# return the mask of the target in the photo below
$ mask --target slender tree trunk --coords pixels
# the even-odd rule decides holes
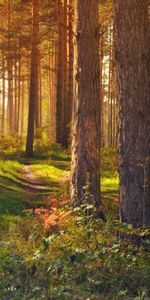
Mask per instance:
[[[63,13],[63,58],[62,62],[63,88],[63,98],[62,117],[62,145],[67,148],[68,146],[68,108],[68,98],[67,89],[68,85],[67,70],[67,0],[64,0]]]
[[[129,223],[136,227],[150,224],[150,134],[150,98],[149,75],[149,51],[148,28],[148,0],[124,0],[114,0],[115,24],[116,51],[117,73],[120,123],[120,157],[121,161],[120,166],[120,215],[123,222]]]
[[[71,187],[71,197],[73,205],[75,206],[85,202],[94,204],[98,207],[100,204],[100,87],[99,89],[100,81],[99,42],[99,27],[98,0],[77,0],[76,12],[77,40],[77,64],[76,68],[77,72],[76,76],[75,97],[74,105],[73,128],[72,155]]]
[[[21,135],[24,136],[24,113],[25,99],[24,100],[25,96],[25,81],[23,77],[22,80],[22,94],[21,109]]]
[[[56,142],[61,144],[62,142],[62,125],[63,123],[62,114],[64,102],[63,95],[63,70],[62,72],[63,66],[62,62],[63,60],[63,39],[62,41],[63,34],[63,30],[62,26],[63,22],[63,16],[62,5],[61,0],[58,0],[58,50],[57,69],[57,88],[56,107]]]
[[[2,82],[2,135],[6,134],[5,133],[5,59],[3,51],[2,54],[2,77],[3,75]]]
[[[69,47],[69,61],[68,80],[68,97],[66,111],[66,128],[67,134],[66,132],[67,137],[67,141],[68,141],[70,136],[70,132],[72,116],[73,97],[73,70],[74,58],[74,54],[73,35],[73,25],[74,7],[74,0],[69,0],[69,35],[68,39]]]
[[[26,149],[26,154],[28,157],[33,156],[33,152],[34,132],[34,128],[36,112],[36,107],[38,104],[38,91],[39,93],[38,86],[38,75],[39,61],[38,40],[38,24],[39,26],[38,19],[38,11],[39,13],[38,4],[38,0],[34,0],[32,1],[33,11],[33,22],[32,37],[32,41],[31,62],[30,82],[29,101],[29,105],[28,126],[27,136]]]
[[[12,72],[13,62],[11,56],[11,41],[10,37],[11,21],[11,4],[10,0],[8,2],[8,55],[7,60],[8,78],[8,131],[11,136],[13,133],[13,125],[14,119],[13,102],[13,70]]]
[[[17,99],[18,101],[17,94],[17,62],[18,61],[14,60],[14,131],[15,135],[17,131],[17,125],[16,127],[17,120],[16,122],[17,118]]]
[[[41,75],[42,71],[41,73],[42,66],[41,68],[41,64],[39,61],[39,126],[41,129],[42,125],[42,73]]]
[[[100,40],[100,98],[101,114],[101,144],[103,147],[104,143],[104,103],[103,86],[103,66],[104,50],[104,40],[103,33],[101,33]]]
[[[19,59],[18,66],[18,101],[17,114],[17,118],[16,122],[17,121],[16,125],[17,129],[17,134],[19,134],[20,126],[19,128],[20,114],[20,110],[21,94],[21,62]]]
[[[37,129],[41,127],[41,121],[40,123],[41,116],[41,112],[42,102],[41,104],[42,99],[40,97],[40,52],[38,47],[39,37],[39,0],[33,5],[36,5],[35,19],[36,35],[36,59],[35,57],[36,63],[36,79],[35,77],[36,83],[36,97],[35,102],[36,100],[35,111],[35,128]]]

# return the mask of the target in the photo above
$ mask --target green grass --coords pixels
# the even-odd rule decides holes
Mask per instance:
[[[54,183],[58,184],[63,183],[66,179],[66,178],[68,179],[70,171],[63,170],[58,167],[53,166],[51,165],[47,165],[46,163],[44,164],[36,164],[32,165],[31,169],[33,173],[37,175],[37,176],[42,178],[43,177],[49,184]]]
[[[49,149],[48,153],[44,149],[44,154],[41,158],[40,153],[36,156],[30,159],[24,157],[23,153],[19,151],[19,158],[18,155],[18,146],[16,146],[15,139],[9,138],[2,141],[1,139],[0,156],[1,157],[0,164],[0,226],[7,224],[13,220],[18,220],[18,218],[22,218],[24,209],[31,207],[42,206],[44,197],[48,196],[48,194],[54,197],[59,197],[63,194],[65,198],[68,194],[68,179],[70,164],[68,151],[62,149],[58,146],[52,145]],[[23,164],[32,164],[32,172],[36,175],[41,178],[41,181],[45,181],[50,190],[49,192],[43,193],[38,192],[34,195],[27,194],[25,190],[27,187],[20,177],[23,169]],[[7,147],[10,142],[12,142],[12,146]]]
[[[28,207],[27,203],[24,199],[24,193],[21,187],[20,183],[18,179],[18,174],[21,172],[22,168],[21,164],[15,161],[5,161],[1,160],[0,163],[0,227],[7,225],[12,221],[16,222],[17,220],[21,218],[21,216],[22,212],[25,207]]]
[[[117,218],[118,218],[119,207],[118,203],[119,185],[118,163],[118,158],[117,149],[113,147],[106,147],[101,150],[101,196],[104,209],[106,215],[108,220],[113,220]]]
[[[42,205],[41,193],[37,194],[36,203],[32,203],[35,201],[29,201],[25,195],[24,190],[25,186],[19,178],[23,168],[23,164],[32,164],[31,169],[34,174],[42,180],[46,182],[50,189],[50,194],[54,196],[59,198],[61,197],[69,199],[69,185],[70,163],[70,156],[69,151],[64,150],[58,146],[52,145],[49,151],[49,158],[45,159],[38,156],[36,156],[32,159],[28,159],[20,155],[18,162],[16,159],[15,161],[15,156],[12,156],[12,160],[4,160],[4,159],[0,161],[0,217],[1,221],[7,218],[8,219],[14,217],[19,216],[26,207],[34,206],[37,204],[38,206]],[[117,156],[116,149],[112,148],[106,148],[102,150],[102,157],[101,184],[101,188],[103,204],[107,212],[107,207],[112,206],[111,215],[116,215],[117,217],[118,206],[117,202],[119,185],[119,180],[117,170]]]

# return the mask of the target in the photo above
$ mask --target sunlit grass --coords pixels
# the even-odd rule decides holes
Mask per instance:
[[[37,156],[31,159],[20,157],[19,160],[14,160],[14,155],[12,160],[0,160],[0,214],[1,222],[4,222],[4,215],[8,217],[7,219],[21,214],[25,207],[33,207],[41,205],[44,198],[44,196],[37,192],[33,199],[27,195],[25,191],[25,186],[20,177],[23,169],[23,164],[29,164],[32,172],[41,182],[45,182],[49,188],[49,196],[57,198],[69,199],[70,181],[70,155],[68,150],[61,149],[59,146],[54,145],[49,149],[51,155],[45,159]],[[118,203],[119,179],[117,169],[117,153],[115,148],[102,148],[101,163],[101,190],[102,194],[101,196],[106,212],[108,212],[107,207],[112,207],[111,214],[113,213],[113,217],[117,216],[118,212]]]
[[[21,172],[23,167],[19,162],[15,161],[7,161],[1,160],[0,163],[0,226],[5,224],[6,225],[13,220],[14,221],[19,218],[24,208],[28,206],[28,205],[24,198],[24,192],[18,178],[20,173]]]
[[[118,196],[119,188],[119,174],[117,168],[118,170],[118,160],[117,149],[112,147],[106,147],[101,150],[101,190],[103,194],[110,194],[110,196],[114,195],[115,193],[115,198],[117,194]]]
[[[108,192],[106,193],[110,192],[115,191],[117,192],[119,189],[119,176],[111,178],[102,178],[101,181],[101,191],[104,192]]]
[[[57,183],[61,183],[68,179],[69,175],[70,172],[65,170],[60,169],[60,168],[45,164],[35,164],[33,165],[32,165],[31,169],[35,175],[36,174],[39,177],[44,177],[47,182],[49,183],[53,182]]]

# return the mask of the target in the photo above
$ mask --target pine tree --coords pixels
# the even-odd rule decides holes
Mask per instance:
[[[135,227],[150,224],[150,134],[150,98],[149,75],[149,49],[148,26],[148,0],[124,0],[114,0],[115,24],[116,51],[115,53],[117,65],[117,74],[118,92],[119,104],[120,126],[120,209],[121,221],[132,224]]]
[[[74,206],[79,205],[85,201],[92,203],[99,207],[100,201],[100,87],[99,89],[100,82],[99,41],[99,27],[98,0],[78,0],[76,4],[76,16],[75,18],[76,22],[77,60],[76,71],[77,69],[74,106],[73,127],[72,155],[71,198]],[[89,195],[88,200],[85,194],[85,187],[87,187]]]
[[[38,5],[39,5],[37,0],[32,0],[33,20],[32,42],[31,63],[30,85],[29,100],[29,106],[28,127],[27,137],[26,148],[26,154],[29,158],[33,156],[33,152],[34,132],[35,123],[36,111],[36,107],[38,104],[38,98],[39,100],[38,93],[38,83],[39,65],[39,61],[38,40],[38,34],[39,30],[38,25],[38,13],[39,9]]]

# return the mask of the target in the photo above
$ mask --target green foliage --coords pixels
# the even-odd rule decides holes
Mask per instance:
[[[23,154],[24,141],[21,137],[17,136],[7,136],[3,137],[0,137],[0,159],[6,158],[9,159],[13,157],[14,155],[15,157],[18,156],[18,157]]]
[[[83,213],[86,207],[82,207],[72,213],[77,217],[68,221],[68,225],[64,228],[50,233],[44,231],[42,226],[36,223],[32,216],[29,221],[19,222],[10,226],[9,231],[4,233],[3,241],[1,244],[0,256],[1,264],[1,297],[12,297],[12,299],[21,299],[18,297],[25,297],[22,299],[50,299],[54,300],[69,299],[81,300],[94,299],[124,300],[127,299],[145,299],[149,297],[150,283],[150,268],[149,253],[145,251],[144,246],[137,246],[130,235],[136,232],[132,229],[124,224],[116,223],[106,223],[96,218],[94,214],[89,217]],[[122,240],[118,239],[117,234],[122,232],[126,233],[126,237]]]
[[[56,208],[41,217],[50,218],[47,228],[41,220],[33,211],[44,213],[44,208],[24,212],[25,207],[38,207],[38,194],[33,201],[25,199],[23,182],[21,181],[22,163],[14,160],[5,161],[1,159],[0,166],[0,191],[0,200],[1,236],[0,247],[0,299],[30,300],[34,299],[68,300],[139,300],[147,300],[150,296],[150,247],[149,238],[150,232],[148,228],[141,230],[134,229],[128,225],[121,223],[117,220],[118,208],[118,188],[117,155],[116,149],[112,148],[102,149],[102,196],[107,222],[103,222],[98,217],[94,206],[85,204],[75,209],[68,216],[68,208]],[[30,161],[32,172],[49,185],[50,189],[49,196],[55,195],[60,200],[68,197],[70,157],[69,152],[55,145],[51,145],[49,149],[49,155],[47,160],[42,160],[37,157]],[[88,183],[85,189],[85,197],[90,198]],[[62,222],[60,227],[59,216]],[[53,225],[59,222],[59,226]]]

